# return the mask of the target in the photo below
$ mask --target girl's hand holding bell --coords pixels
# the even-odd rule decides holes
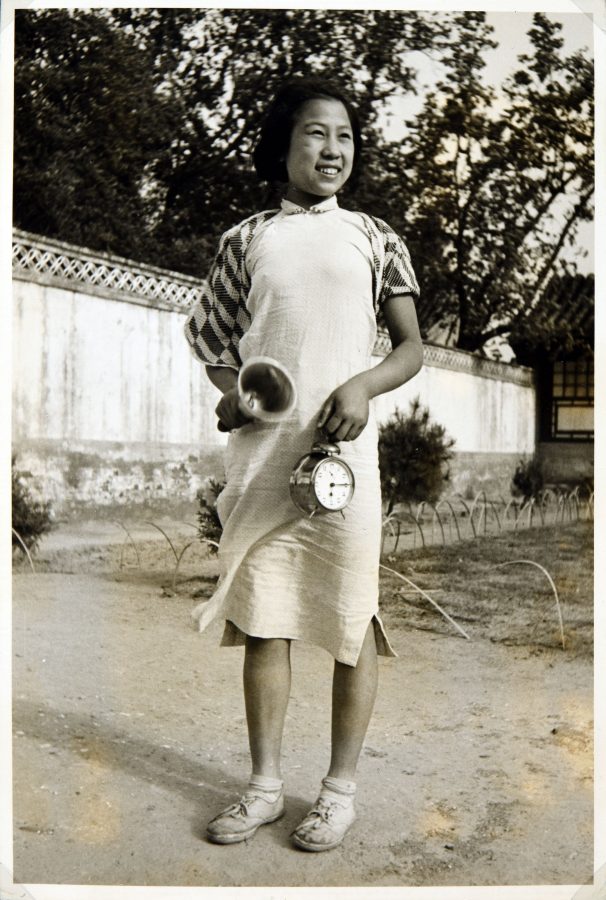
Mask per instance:
[[[224,393],[215,410],[218,420],[218,431],[227,432],[237,429],[250,422],[252,417],[245,415],[242,411],[239,401],[239,393],[236,385]]]

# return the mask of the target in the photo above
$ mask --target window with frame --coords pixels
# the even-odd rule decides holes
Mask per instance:
[[[594,359],[590,356],[572,360],[558,361],[553,364],[552,380],[551,425],[551,438],[555,440],[592,440],[594,436]]]

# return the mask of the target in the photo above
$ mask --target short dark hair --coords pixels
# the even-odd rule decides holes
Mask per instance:
[[[279,89],[268,109],[266,117],[261,129],[260,137],[253,151],[253,160],[256,171],[260,179],[270,182],[288,182],[286,160],[297,113],[304,103],[310,100],[324,98],[333,99],[341,102],[345,108],[351,124],[354,147],[354,158],[350,181],[355,174],[359,164],[362,147],[361,129],[358,114],[352,103],[342,89],[332,81],[315,77],[301,78],[290,79]]]

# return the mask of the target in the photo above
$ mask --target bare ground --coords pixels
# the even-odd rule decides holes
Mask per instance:
[[[176,552],[158,530],[140,523],[128,526],[132,542],[116,524],[100,522],[61,527],[45,540],[35,561],[35,575],[24,560],[16,565],[14,583],[14,879],[22,883],[157,885],[303,885],[312,886],[580,884],[592,879],[592,535],[589,523],[534,529],[388,557],[383,561],[422,588],[470,634],[467,641],[420,595],[390,572],[382,575],[382,612],[399,659],[381,661],[380,693],[359,768],[358,819],[343,846],[327,854],[306,854],[292,848],[288,836],[315,797],[328,760],[331,658],[319,649],[301,643],[293,649],[293,689],[283,748],[288,814],[247,843],[223,848],[204,841],[205,822],[243,790],[249,771],[241,681],[242,649],[219,649],[220,624],[200,636],[190,625],[191,606],[212,592],[217,564],[184,523],[161,522]],[[540,563],[552,575],[561,603],[565,640],[563,649],[554,594],[544,573],[526,563],[497,568],[498,564],[523,559]],[[176,556],[191,540],[174,579]]]

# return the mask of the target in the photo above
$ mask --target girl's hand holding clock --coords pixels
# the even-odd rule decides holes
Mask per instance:
[[[318,421],[318,427],[335,441],[353,441],[362,433],[368,421],[370,396],[364,380],[364,374],[354,376],[331,393],[322,407]]]

